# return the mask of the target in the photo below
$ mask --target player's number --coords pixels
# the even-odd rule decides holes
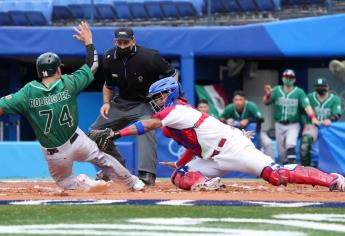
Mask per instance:
[[[69,109],[67,105],[64,105],[62,108],[59,118],[59,122],[61,126],[66,124],[70,127],[73,126],[73,118],[70,114]],[[50,133],[53,117],[53,110],[51,109],[47,110],[43,110],[39,111],[39,115],[42,116],[47,116],[46,125],[45,123],[45,128],[44,132],[45,134]]]

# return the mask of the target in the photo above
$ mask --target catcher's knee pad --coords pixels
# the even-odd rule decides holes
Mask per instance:
[[[261,175],[262,178],[271,184],[277,186],[284,185],[286,186],[289,181],[289,174],[290,176],[289,170],[283,167],[278,164],[272,164],[272,165],[265,167],[262,172]]]
[[[175,170],[172,175],[171,178],[172,183],[179,188],[186,190],[190,190],[192,186],[198,183],[204,182],[206,179],[206,177],[202,175],[200,171],[187,172],[179,170]]]
[[[315,168],[311,167],[305,167],[298,165],[291,165],[281,166],[277,164],[273,164],[264,168],[262,172],[261,177],[273,185],[277,186],[282,185],[287,185],[287,183],[304,184],[316,185],[328,187],[335,177],[325,173]]]

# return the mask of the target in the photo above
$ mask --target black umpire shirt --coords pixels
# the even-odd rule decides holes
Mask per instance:
[[[103,63],[105,79],[105,86],[110,89],[114,89],[114,87],[118,87],[120,97],[126,100],[133,101],[139,101],[146,98],[149,88],[153,83],[160,79],[160,75],[167,76],[172,76],[176,73],[174,68],[163,58],[160,55],[158,51],[136,45],[133,49],[129,57],[121,58],[116,54],[116,48],[111,48],[107,50],[103,58]]]

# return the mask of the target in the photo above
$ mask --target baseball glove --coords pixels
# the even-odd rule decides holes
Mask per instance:
[[[107,128],[103,130],[91,130],[88,134],[89,138],[93,140],[98,146],[101,151],[105,151],[110,143],[114,140],[114,132],[109,128]]]

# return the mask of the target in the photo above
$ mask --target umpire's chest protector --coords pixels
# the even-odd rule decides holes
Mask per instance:
[[[109,64],[111,72],[111,77],[114,81],[113,82],[118,85],[120,89],[131,89],[140,90],[137,92],[142,92],[141,89],[145,89],[145,94],[151,84],[159,79],[159,72],[154,62],[154,56],[146,49],[140,48],[142,47],[137,47],[137,51],[127,58],[118,58],[115,53]]]

